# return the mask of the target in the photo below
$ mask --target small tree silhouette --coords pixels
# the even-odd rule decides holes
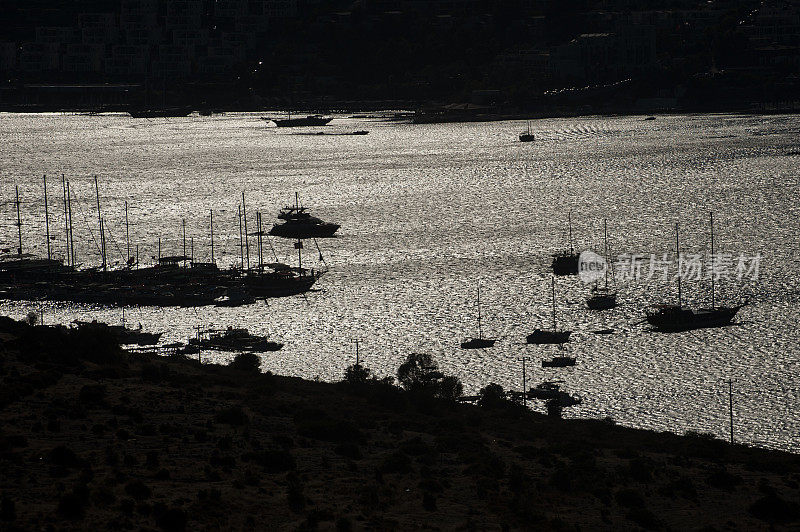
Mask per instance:
[[[255,353],[245,352],[237,355],[229,365],[230,368],[240,371],[249,372],[260,372],[260,358]]]
[[[463,394],[463,385],[456,376],[447,376],[438,370],[438,365],[430,354],[423,353],[410,353],[404,363],[398,368],[397,377],[403,388],[410,392],[433,396],[448,400],[455,400]]]
[[[360,364],[353,364],[353,365],[346,367],[344,381],[351,385],[358,385],[366,383],[371,374],[372,371]]]

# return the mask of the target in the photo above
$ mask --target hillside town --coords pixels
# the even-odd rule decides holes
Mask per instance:
[[[511,107],[529,109],[558,106],[575,110],[616,111],[603,106],[608,94],[645,111],[736,109],[764,112],[800,110],[797,99],[800,35],[800,3],[783,0],[664,0],[642,3],[625,0],[522,0],[498,3],[481,0],[363,0],[328,2],[316,0],[121,0],[113,2],[82,0],[55,8],[42,1],[15,2],[0,36],[0,107],[8,110],[41,109],[103,110],[149,99],[178,100],[223,109],[254,109],[266,106],[327,109],[468,104],[474,108]]]

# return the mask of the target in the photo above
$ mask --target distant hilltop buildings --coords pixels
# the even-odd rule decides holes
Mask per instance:
[[[486,0],[124,0],[104,2],[76,0],[55,8],[42,7],[46,2],[28,2],[10,11],[0,43],[0,105],[3,100],[2,88],[17,84],[135,84],[150,90],[190,83],[232,83],[238,80],[260,93],[287,96],[342,93],[354,98],[419,99],[443,98],[449,91],[464,95],[476,90],[499,89],[506,98],[522,98],[525,93],[618,83],[628,79],[659,82],[659,75],[673,80],[703,73],[736,72],[740,75],[778,75],[777,87],[787,83],[795,88],[800,67],[800,3],[780,0],[655,0],[647,3],[630,0],[521,0],[498,2]],[[654,95],[668,108],[679,94],[667,84]]]

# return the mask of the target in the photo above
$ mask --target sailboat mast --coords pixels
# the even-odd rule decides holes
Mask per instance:
[[[18,185],[15,185],[16,199],[17,224],[18,230],[18,237],[19,241],[18,250],[18,255],[22,256],[22,236],[21,227],[22,227],[20,211],[20,205]]]
[[[125,201],[125,214],[126,236],[126,260],[128,265],[130,265],[130,247],[129,228],[128,205],[127,201]]]
[[[240,243],[241,267],[243,271],[245,267],[244,254],[244,248],[242,228],[242,222],[241,205],[237,206],[239,223]]]
[[[607,220],[605,219],[603,220],[604,232],[604,252],[606,264],[605,273],[605,287],[608,291],[608,272],[609,254],[608,249],[607,226]]]
[[[65,241],[66,249],[65,253],[66,257],[67,265],[71,265],[70,258],[70,236],[68,216],[67,196],[67,192],[65,176],[62,172],[62,186],[64,209],[65,233]]]
[[[678,263],[677,287],[678,289],[678,307],[680,308],[682,305],[681,288],[680,265],[679,237],[679,224],[677,223],[675,224],[676,236],[676,252]]]
[[[211,263],[215,265],[214,246],[214,237],[213,214],[213,208],[210,211],[210,233],[211,255]]]
[[[45,213],[46,231],[47,251],[47,255],[49,261],[51,258],[50,231],[49,230],[49,213],[48,209],[47,186],[46,175],[43,175],[44,189],[44,201]]]
[[[574,249],[572,232],[571,217],[571,212],[572,211],[568,212],[568,222],[569,232],[570,252],[574,254]]]
[[[714,242],[713,219],[713,212],[710,212],[710,226],[711,234],[710,238],[711,248],[711,289],[712,311],[715,307],[715,273],[716,268],[714,256]]]
[[[71,264],[74,269],[76,263],[75,256],[74,240],[73,227],[72,215],[71,202],[71,194],[70,183],[67,179],[66,184],[67,201],[68,209],[68,219],[69,233],[68,237],[69,247],[69,252],[71,256]]]
[[[477,318],[479,333],[479,339],[482,339],[481,315],[480,296],[480,285],[478,285],[477,298],[477,305],[478,309]]]
[[[94,179],[95,183],[96,193],[96,199],[98,214],[98,221],[100,226],[101,248],[101,252],[102,266],[104,271],[106,271],[107,267],[106,255],[105,250],[104,237],[102,223],[101,211],[99,193],[98,177],[95,175]]]
[[[302,278],[303,273],[302,268],[302,254],[303,244],[301,239],[298,239],[297,243],[295,245],[298,251],[298,266],[299,274]]]
[[[259,270],[263,270],[263,241],[262,234],[263,236],[262,227],[262,220],[260,211],[257,211],[257,226],[258,242],[259,266]]]
[[[183,261],[184,269],[186,266],[186,256],[187,258],[186,251],[186,226],[185,219],[182,219],[182,223],[183,243]]]
[[[245,194],[243,190],[242,195],[242,214],[244,226],[244,238],[246,255],[247,263],[247,268],[249,271],[250,266],[249,241],[247,227],[246,207],[245,200]]]
[[[552,283],[552,313],[553,325],[553,329],[554,333],[557,329],[556,320],[555,293],[555,276],[551,277]]]

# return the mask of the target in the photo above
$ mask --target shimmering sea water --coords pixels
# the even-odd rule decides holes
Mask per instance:
[[[517,143],[523,122],[418,125],[337,117],[325,130],[335,132],[369,129],[367,136],[315,136],[269,127],[253,113],[150,121],[119,115],[0,115],[0,248],[16,248],[14,185],[20,185],[25,251],[46,254],[42,175],[47,173],[53,251],[63,256],[64,222],[60,174],[71,180],[77,261],[88,267],[99,264],[94,178],[97,174],[112,262],[126,259],[124,201],[128,202],[132,254],[138,245],[141,263],[152,262],[160,236],[163,254],[182,254],[182,218],[197,261],[209,259],[209,210],[214,209],[215,256],[222,265],[239,261],[238,204],[245,191],[250,232],[258,209],[270,225],[280,207],[293,201],[295,190],[317,216],[343,225],[336,238],[318,241],[329,270],[312,293],[239,308],[128,308],[125,317],[151,331],[167,331],[163,341],[186,340],[196,326],[242,326],[285,342],[284,350],[263,355],[263,370],[334,381],[354,359],[353,339],[360,339],[362,361],[380,375],[393,374],[406,354],[416,351],[433,353],[445,371],[461,377],[469,394],[492,381],[519,390],[522,377],[520,357],[529,355],[528,383],[561,379],[566,389],[583,397],[583,405],[566,410],[567,417],[611,417],[620,424],[657,430],[709,432],[728,437],[728,379],[733,379],[736,439],[760,446],[800,451],[799,268],[800,116],[679,115],[644,122],[643,117],[590,117],[533,121],[536,143]],[[653,333],[641,322],[648,304],[676,301],[676,285],[657,277],[619,284],[620,307],[600,313],[585,309],[588,286],[575,277],[557,279],[558,324],[575,332],[564,350],[579,359],[574,369],[542,369],[539,362],[558,351],[553,347],[524,345],[524,336],[550,319],[550,253],[567,245],[567,215],[571,210],[577,249],[602,248],[602,219],[607,219],[612,254],[665,254],[674,250],[674,223],[680,223],[682,252],[708,254],[708,215],[714,211],[716,253],[761,257],[757,278],[730,276],[717,284],[718,303],[751,300],[731,327],[672,334]],[[44,310],[46,322],[68,322],[76,318],[120,322],[121,309],[40,302],[0,304],[0,313],[19,318],[32,310]],[[480,283],[485,335],[499,338],[493,350],[459,350],[459,341],[475,333],[475,293]],[[265,260],[297,261],[291,242],[274,239],[264,244]],[[695,306],[710,304],[708,281],[684,281],[682,294]],[[316,247],[308,241],[303,266],[322,267]],[[614,334],[596,336],[592,331],[609,328]]]

